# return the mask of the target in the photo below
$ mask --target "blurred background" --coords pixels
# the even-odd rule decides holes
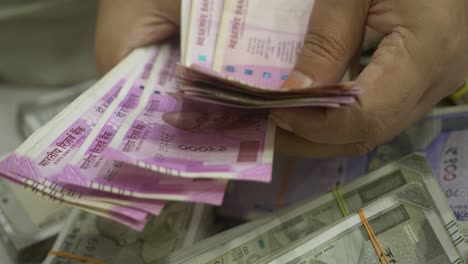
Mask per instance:
[[[97,73],[94,60],[94,36],[97,6],[97,0],[0,0],[0,148],[0,156],[3,156],[20,145],[28,135],[48,120],[75,98],[97,78]],[[37,202],[36,198],[3,182],[0,186],[1,208],[0,221],[2,228],[0,243],[0,264],[17,263],[40,263],[40,258],[35,260],[35,253],[28,252],[27,245],[21,245],[20,239],[12,243],[8,236],[8,222],[14,220],[21,222],[18,218],[30,217],[32,222],[37,221],[51,222],[43,212],[49,213],[48,208],[52,203],[45,200]],[[54,240],[46,241],[45,250],[36,247],[37,251],[43,251],[38,255],[43,255],[51,246]],[[24,222],[24,235],[38,231],[29,229],[32,223]],[[21,256],[13,262],[19,248],[24,249]],[[42,214],[33,208],[43,208]],[[17,207],[14,211],[8,209]]]

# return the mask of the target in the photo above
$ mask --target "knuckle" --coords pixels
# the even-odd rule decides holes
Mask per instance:
[[[342,41],[337,38],[331,34],[329,35],[325,35],[313,32],[309,32],[305,38],[305,45],[303,53],[303,57],[317,57],[323,60],[332,64],[338,64],[345,58],[347,53],[346,48]]]
[[[384,64],[389,57],[400,58],[404,58],[411,57],[410,54],[415,53],[408,49],[407,43],[414,41],[414,34],[406,28],[402,27],[396,27],[393,32],[385,37],[372,57],[375,63]]]

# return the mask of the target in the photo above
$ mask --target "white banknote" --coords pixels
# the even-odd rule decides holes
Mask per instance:
[[[214,264],[218,263],[233,264],[249,263],[267,256],[282,249],[308,235],[313,233],[342,218],[346,215],[333,193],[328,193],[315,199],[309,200],[297,205],[278,212],[271,216],[271,220],[263,224],[251,232],[247,232],[224,243],[219,244],[208,251],[194,254],[183,263],[205,263]],[[450,208],[444,195],[424,157],[418,154],[414,154],[406,157],[400,161],[391,163],[352,182],[342,187],[341,194],[345,205],[350,213],[383,197],[399,191],[410,184],[414,183],[423,185],[430,195],[430,200],[434,205],[438,215],[446,227],[446,231],[450,236],[460,255],[465,256],[468,252],[468,247],[460,230],[454,215]]]
[[[175,250],[192,245],[211,234],[210,228],[213,224],[212,208],[205,205],[196,205],[185,203],[172,203],[167,206],[161,215],[151,219],[142,232],[137,232],[129,228],[109,220],[75,209],[71,215],[53,247],[52,252],[43,264],[62,263],[74,264],[82,263],[78,257],[101,261],[103,263],[123,264],[132,263],[136,264],[159,263],[168,255]],[[71,258],[59,254],[63,252]]]

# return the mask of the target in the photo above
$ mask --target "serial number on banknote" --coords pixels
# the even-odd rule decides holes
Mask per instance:
[[[186,145],[182,144],[178,146],[180,150],[196,152],[222,152],[227,150],[227,148],[223,146],[214,147],[210,146],[204,146]]]

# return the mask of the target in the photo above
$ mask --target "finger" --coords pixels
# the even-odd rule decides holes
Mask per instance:
[[[161,17],[165,18],[172,23],[178,26],[180,26],[181,4],[181,0],[148,0],[153,2],[156,6],[155,10],[157,15]]]
[[[286,130],[294,133],[308,140],[322,144],[346,144],[365,141],[366,135],[365,119],[358,103],[347,107],[335,109],[329,108],[295,108],[273,109],[271,112],[271,118],[278,126]]]
[[[411,113],[411,119],[416,120],[420,119],[426,114],[439,102],[449,94],[452,94],[458,90],[464,84],[464,80],[462,76],[467,76],[464,74],[459,74],[459,78],[451,78],[442,84],[439,85],[428,90],[428,92],[423,95]]]
[[[349,78],[347,79],[343,79],[343,81],[348,81],[355,80],[356,78],[362,70],[361,62],[362,52],[360,49],[351,59],[349,65],[348,64]]]
[[[309,27],[305,39],[304,47],[298,58],[297,63],[291,74],[289,79],[283,85],[284,88],[302,88],[311,84],[312,81],[318,83],[328,83],[340,81],[349,62],[354,55],[359,51],[364,32],[367,13],[367,6],[369,1],[365,0],[352,1],[346,0],[316,0],[312,12],[309,22]]]
[[[355,156],[367,154],[370,150],[363,144],[355,143],[357,144],[344,144],[340,145],[324,144],[317,143],[306,140],[282,129],[277,129],[275,144],[275,150],[285,155],[296,157],[323,158],[342,156]]]
[[[363,52],[368,52],[373,49],[375,49],[384,37],[384,35],[380,33],[376,32],[376,31],[369,27],[366,27],[366,29],[362,44],[362,47],[360,51],[354,55],[356,56],[352,58],[349,66],[350,74],[352,80],[356,79],[357,77],[363,69],[362,60],[361,62]]]
[[[409,115],[429,86],[428,81],[424,78],[427,64],[421,60],[420,55],[431,56],[418,50],[424,50],[424,41],[420,41],[407,30],[390,34],[383,40],[369,64],[358,77],[357,81],[364,89],[363,94],[359,96],[358,103],[342,109],[277,109],[272,111],[272,118],[279,121],[278,125],[311,141],[324,144],[355,144],[363,141],[369,149],[376,145],[384,142],[396,135],[405,127],[416,120],[416,116]]]

